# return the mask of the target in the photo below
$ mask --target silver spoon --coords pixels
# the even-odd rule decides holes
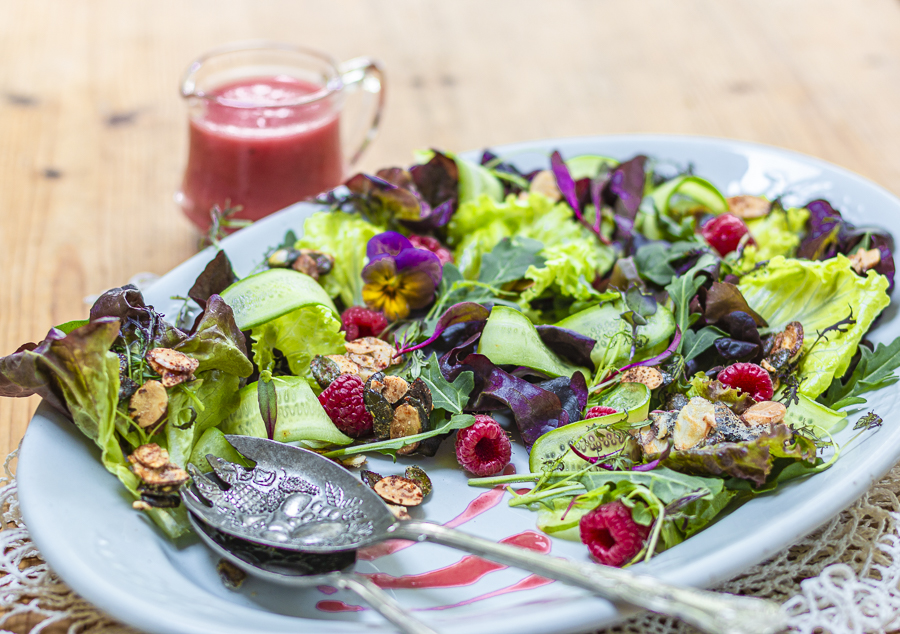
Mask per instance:
[[[668,585],[653,577],[597,564],[573,562],[490,541],[434,523],[417,520],[398,521],[377,494],[342,467],[316,453],[269,440],[243,436],[225,436],[238,452],[257,464],[251,470],[209,455],[208,460],[223,483],[221,488],[205,478],[194,480],[194,487],[183,489],[182,496],[188,508],[209,524],[226,533],[260,544],[296,552],[324,554],[359,548],[390,539],[434,542],[456,548],[499,563],[518,567],[535,574],[586,589],[605,598],[674,617],[712,634],[769,634],[785,628],[786,618],[777,605],[765,600]]]
[[[250,575],[273,583],[298,587],[308,587],[326,585],[353,592],[395,626],[402,634],[437,634],[434,630],[424,624],[404,609],[385,592],[367,577],[346,571],[356,563],[355,551],[344,551],[331,555],[308,555],[291,551],[276,551],[268,547],[259,547],[250,542],[225,534],[208,525],[192,513],[188,513],[189,521],[203,542],[214,552]]]

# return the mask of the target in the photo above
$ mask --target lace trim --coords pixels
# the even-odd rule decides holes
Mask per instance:
[[[802,634],[861,634],[865,632],[882,632],[900,629],[900,489],[900,467],[895,467],[888,476],[874,486],[853,505],[822,528],[764,563],[750,569],[720,587],[723,591],[769,598],[782,603],[790,619],[790,631]],[[3,632],[66,632],[70,634],[135,634],[135,630],[117,623],[73,592],[50,570],[32,543],[19,508],[13,463],[18,455],[16,450],[5,459],[4,476],[0,478],[0,511],[3,521],[0,540],[0,626]],[[644,613],[606,631],[602,634],[690,634],[693,629],[666,617]]]

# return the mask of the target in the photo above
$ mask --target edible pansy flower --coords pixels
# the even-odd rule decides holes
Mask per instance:
[[[367,245],[367,254],[369,262],[361,273],[365,284],[362,291],[363,298],[367,305],[382,312],[392,321],[407,317],[412,310],[426,307],[433,301],[436,289],[442,277],[442,265],[437,256],[428,250],[415,248],[407,238],[396,232],[389,231],[377,235],[370,239]]]

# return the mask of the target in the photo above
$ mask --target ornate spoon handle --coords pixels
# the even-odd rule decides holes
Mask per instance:
[[[650,611],[675,617],[711,634],[770,634],[785,628],[786,618],[777,604],[761,599],[731,595],[669,585],[649,576],[636,574],[616,568],[592,564],[574,562],[496,543],[430,522],[409,520],[394,525],[389,531],[390,537],[418,541],[426,540],[455,548],[504,564],[521,568],[542,576],[586,589],[607,599],[624,602]]]

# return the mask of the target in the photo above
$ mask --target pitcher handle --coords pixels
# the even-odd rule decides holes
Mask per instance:
[[[349,153],[348,167],[352,167],[359,159],[377,133],[381,119],[385,100],[385,93],[384,89],[385,81],[383,68],[376,60],[366,57],[359,57],[347,61],[339,65],[339,71],[345,88],[352,90],[360,89],[369,94],[368,102],[374,101],[371,118],[358,125],[350,139],[361,138],[359,146],[353,151]]]

